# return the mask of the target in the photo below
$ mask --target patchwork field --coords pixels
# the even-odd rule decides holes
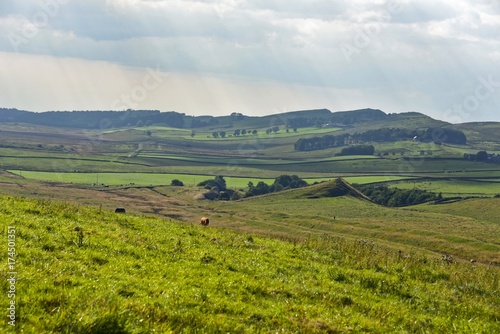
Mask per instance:
[[[140,121],[132,123],[153,125],[116,128],[66,128],[10,122],[0,123],[0,223],[3,236],[15,235],[15,251],[8,256],[16,258],[15,294],[17,331],[27,333],[202,333],[206,332],[387,333],[500,333],[499,305],[500,243],[500,197],[500,163],[464,160],[462,155],[487,150],[489,154],[500,152],[499,124],[487,123],[452,125],[414,112],[364,120],[367,110],[352,118],[348,113],[333,127],[320,120],[330,113],[328,109],[257,118],[234,115],[217,118],[201,117],[200,121],[186,116],[186,129]],[[376,154],[360,156],[337,156],[344,146],[304,152],[294,149],[294,143],[301,138],[392,128],[420,130],[437,126],[462,130],[469,136],[466,145],[407,139],[385,142],[357,142],[352,135],[345,145],[373,144]],[[309,187],[230,201],[203,201],[206,190],[195,184],[218,175],[224,176],[228,188],[246,192],[249,182],[272,182],[282,174],[297,175],[310,183],[332,180]],[[489,197],[468,199],[454,198],[455,203],[418,205],[401,208],[379,206],[345,182],[432,191],[447,197]],[[286,132],[285,122],[304,116],[305,127]],[[257,135],[234,135],[235,129],[258,130]],[[12,286],[3,273],[2,289],[7,292]],[[209,227],[198,226],[202,216],[210,217]],[[266,134],[266,130],[279,123],[279,132]],[[11,329],[6,321],[0,323],[0,333]],[[184,187],[170,186],[173,179],[182,180]],[[226,132],[226,138],[213,138],[214,132]],[[126,214],[114,214],[116,207],[126,208]],[[2,298],[2,309],[7,310],[9,299]],[[201,122],[199,127],[187,128],[194,121]],[[4,260],[1,271],[7,273],[7,264]]]
[[[11,170],[10,173],[21,176],[28,179],[51,182],[76,183],[91,185],[122,185],[147,186],[170,185],[172,180],[177,179],[181,181],[186,185],[195,185],[205,180],[213,178],[213,175],[182,174],[139,173],[76,173],[46,172]],[[361,184],[394,181],[409,179],[407,177],[397,176],[375,175],[373,176],[352,176],[344,178],[349,182]],[[275,180],[271,178],[225,177],[228,187],[233,188],[246,188],[249,182],[257,183],[261,181],[271,184]],[[308,183],[312,184],[316,182],[326,181],[331,178],[326,177],[321,178],[304,178]]]

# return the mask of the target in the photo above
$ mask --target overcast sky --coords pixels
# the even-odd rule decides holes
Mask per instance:
[[[59,110],[96,110],[153,109],[182,112],[191,115],[226,115],[235,111],[254,116],[295,110],[327,108],[333,111],[375,107],[386,112],[419,111],[438,119],[454,122],[489,120],[500,121],[500,0],[366,1],[360,0],[29,0],[0,0],[0,106],[36,111]]]

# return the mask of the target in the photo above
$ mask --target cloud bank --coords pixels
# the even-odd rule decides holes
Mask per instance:
[[[500,59],[500,2],[494,0],[420,1],[400,0],[378,1],[274,0],[106,0],[52,0],[30,1],[3,0],[0,4],[0,70],[1,106],[37,110],[114,109],[124,107],[121,96],[134,95],[129,107],[177,111],[195,115],[207,114],[220,115],[236,111],[251,115],[259,115],[299,109],[320,108],[342,110],[369,107],[382,109],[388,112],[419,111],[440,119],[456,122],[483,120],[500,120],[500,71],[496,65]],[[151,70],[163,79],[152,89],[143,88],[143,81]]]

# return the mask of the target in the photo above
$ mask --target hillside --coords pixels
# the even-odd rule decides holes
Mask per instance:
[[[325,182],[295,191],[297,198],[306,198],[310,199],[330,197],[349,196],[355,198],[364,200],[372,202],[372,200],[353,187],[347,182],[341,178],[337,178],[337,179],[330,181]]]
[[[0,108],[0,123],[22,123],[53,127],[85,129],[98,129],[102,130],[115,128],[134,127],[141,127],[153,125],[158,125],[192,129],[205,128],[220,129],[235,128],[268,128],[274,126],[288,127],[292,128],[299,127],[323,126],[328,124],[346,127],[367,123],[391,123],[395,124],[402,123],[412,127],[441,126],[448,123],[434,120],[420,113],[387,114],[380,110],[374,109],[365,109],[333,112],[327,109],[293,111],[264,116],[248,116],[237,113],[226,116],[191,116],[172,111],[162,112],[158,110],[94,111],[54,111],[38,113],[23,110]]]
[[[2,291],[15,290],[15,296],[2,299],[3,310],[14,299],[16,329],[25,333],[69,332],[75,333],[218,332],[297,332],[320,333],[359,332],[386,333],[415,332],[448,332],[450,328],[463,333],[494,333],[500,331],[498,277],[500,269],[476,264],[447,262],[435,257],[413,252],[398,252],[365,240],[348,240],[336,237],[309,238],[302,242],[290,242],[169,221],[126,214],[117,214],[104,210],[34,199],[26,199],[0,196],[0,222],[4,236],[14,235],[15,260],[15,281],[2,280]],[[5,320],[0,323],[0,330],[4,332],[13,328]],[[6,260],[1,269],[7,273]]]

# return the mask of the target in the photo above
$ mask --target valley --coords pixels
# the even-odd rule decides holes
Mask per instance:
[[[190,123],[205,122],[196,128],[149,121],[146,116],[140,124],[117,127],[66,127],[4,120],[0,125],[0,220],[3,230],[15,226],[17,240],[19,302],[22,307],[20,323],[24,332],[70,332],[103,333],[115,328],[120,333],[234,330],[238,332],[394,332],[444,332],[453,326],[460,332],[492,332],[499,331],[500,217],[500,163],[465,159],[464,153],[481,157],[480,150],[495,157],[500,148],[499,123],[451,125],[417,113],[391,114],[368,110],[334,113],[322,109],[262,117],[233,116],[192,118],[184,116]],[[402,190],[436,194],[440,199],[396,207],[379,205],[359,190],[360,185]],[[468,141],[463,144],[447,143],[445,136],[420,141],[414,138],[360,141],[364,133],[427,133],[435,127],[452,134],[462,130]],[[306,188],[278,187],[265,195],[249,196],[249,188],[274,184],[283,175],[295,175],[309,184]],[[306,151],[296,150],[297,140],[316,138],[326,142],[329,137],[350,138],[348,144]],[[373,145],[373,154],[342,155],[343,148]],[[215,177],[224,180],[225,188],[198,185]],[[209,227],[199,226],[200,217],[210,217]],[[126,214],[113,213],[117,207],[126,208]],[[325,126],[330,117],[337,119],[333,125]],[[231,200],[222,200],[224,193],[231,193]],[[210,192],[215,200],[205,199]],[[132,118],[140,119],[140,110]]]

